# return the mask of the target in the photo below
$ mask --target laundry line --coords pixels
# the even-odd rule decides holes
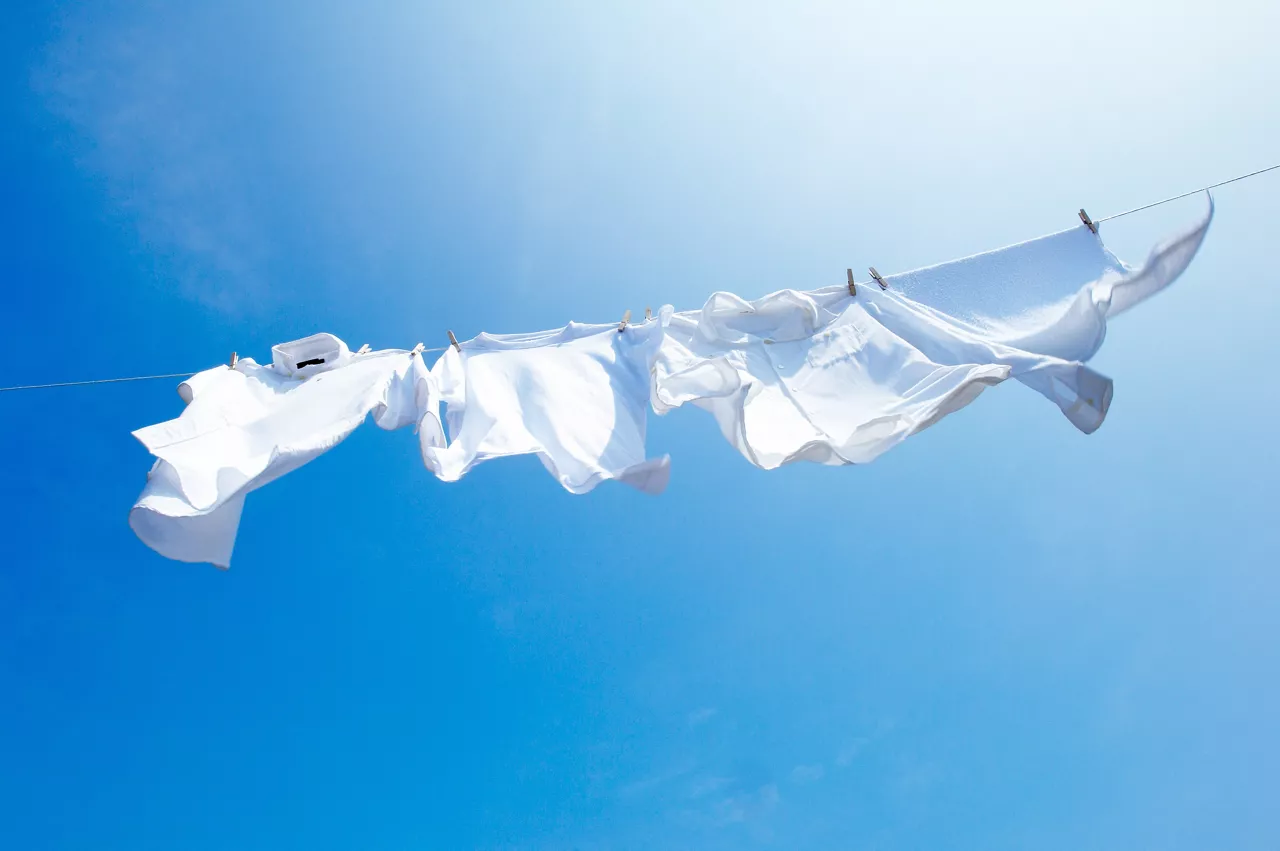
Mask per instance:
[[[0,392],[55,388],[151,380],[181,378],[188,378],[196,374],[201,370],[187,372],[127,377],[61,382],[41,384],[0,387]],[[422,353],[443,352],[449,347],[425,348],[417,350]]]
[[[1280,169],[1280,163],[1137,207],[1090,221],[1085,215],[1085,211],[1081,209],[1081,217],[1085,224],[1093,231],[1097,225],[1217,188]],[[127,382],[190,377],[198,372],[191,372],[49,383],[0,387],[0,392],[84,386]],[[449,346],[435,348],[422,348],[417,351],[424,353],[444,352]]]
[[[1186,192],[1138,207],[1095,220],[1095,224],[1099,224],[1181,199],[1249,178],[1263,174],[1280,168],[1280,164],[1271,166],[1197,189]]]

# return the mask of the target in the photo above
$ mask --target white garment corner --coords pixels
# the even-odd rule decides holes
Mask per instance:
[[[945,316],[983,338],[1028,352],[1048,355],[1069,361],[1087,361],[1099,350],[1106,336],[1107,320],[1127,310],[1173,283],[1186,270],[1203,242],[1215,212],[1212,197],[1206,194],[1206,211],[1198,221],[1154,246],[1145,264],[1136,269],[1118,258],[1105,245],[1101,237],[1082,224],[1068,230],[1000,249],[885,278],[890,290]]]

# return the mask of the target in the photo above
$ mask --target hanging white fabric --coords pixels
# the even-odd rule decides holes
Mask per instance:
[[[1135,269],[1117,257],[1104,245],[1101,235],[1082,226],[1008,247],[885,278],[890,290],[930,308],[984,338],[1018,349],[1072,361],[1087,361],[1099,350],[1105,337],[1107,320],[1129,309],[1173,283],[1190,264],[1206,235],[1214,214],[1213,198],[1206,192],[1206,211],[1201,220],[1153,247],[1145,264]]]
[[[448,349],[432,369],[447,409],[448,447],[423,444],[424,463],[444,481],[456,481],[477,464],[495,458],[526,454],[536,455],[551,474],[571,493],[585,493],[604,480],[615,479],[649,493],[659,493],[667,486],[670,458],[646,459],[645,439],[650,369],[664,333],[660,321],[651,319],[633,326],[571,324],[555,331],[510,335],[482,334],[460,347]]]
[[[187,408],[178,418],[134,432],[157,459],[129,521],[146,545],[172,559],[229,565],[246,494],[297,468],[340,442],[370,414],[384,430],[417,425],[424,463],[442,480],[455,481],[486,459],[535,454],[566,490],[583,494],[609,478],[658,494],[669,481],[669,458],[647,459],[645,445],[647,405],[662,413],[688,403],[710,410],[728,441],[755,465],[769,469],[801,459],[827,464],[864,463],[974,400],[984,389],[1012,376],[1051,400],[1078,429],[1091,433],[1105,420],[1113,384],[1082,363],[1099,350],[1109,319],[1172,283],[1194,258],[1213,216],[1212,199],[1205,217],[1192,228],[1156,247],[1145,265],[1135,270],[1118,259],[1085,227],[886,279],[887,291],[873,284],[801,292],[785,290],[751,302],[730,293],[714,293],[701,310],[678,313],[664,306],[658,318],[636,325],[570,325],[554,331],[514,335],[483,335],[445,353],[429,371],[417,351],[351,352],[340,339],[324,333],[273,347],[270,367],[248,360],[198,373],[179,386]],[[440,418],[440,400],[447,404],[448,441]]]
[[[1106,319],[1167,286],[1186,268],[1201,243],[1212,217],[1212,201],[1205,217],[1190,230],[1156,247],[1146,265],[1136,271],[1116,258],[1086,227],[887,279],[887,291],[872,283],[858,287],[856,297],[844,286],[808,292],[785,290],[751,302],[729,293],[715,293],[701,310],[668,315],[668,330],[654,370],[653,407],[660,413],[691,402],[713,413],[726,439],[755,465],[768,469],[802,459],[829,464],[863,463],[974,399],[984,387],[1013,376],[1054,402],[1077,428],[1089,434],[1103,423],[1113,394],[1112,382],[1080,362],[1096,353],[1105,336]]]
[[[178,418],[133,432],[157,459],[144,490],[130,514],[130,524],[140,539],[162,555],[176,560],[229,566],[245,495],[312,460],[345,439],[371,412],[381,429],[418,425],[422,442],[444,441],[434,380],[419,355],[400,350],[385,350],[353,355],[341,341],[327,333],[274,347],[272,366],[261,366],[250,358],[240,359],[234,368],[223,366],[201,372],[181,384],[178,390],[188,406]]]
[[[837,465],[868,462],[912,434],[972,401],[986,388],[1007,378],[1010,367],[990,362],[947,365],[936,363],[876,321],[864,304],[841,289],[808,293],[786,290],[749,302],[727,293],[715,293],[701,311],[672,315],[662,349],[655,365],[652,405],[659,414],[690,402],[713,413],[725,438],[754,465],[768,470],[799,460]]]

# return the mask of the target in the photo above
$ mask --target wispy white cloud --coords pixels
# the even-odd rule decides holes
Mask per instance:
[[[688,798],[696,800],[715,793],[729,786],[734,782],[734,778],[721,776],[709,776],[698,779],[690,788]]]
[[[844,768],[851,765],[868,744],[871,739],[864,737],[856,739],[839,750],[835,758],[835,763],[837,767]]]
[[[875,742],[887,736],[896,726],[894,720],[881,720],[870,733],[852,739],[837,752],[834,761],[837,768],[847,768],[869,747]]]
[[[907,761],[900,767],[894,779],[894,786],[898,792],[908,795],[922,795],[930,792],[945,780],[946,772],[943,764],[933,760]]]
[[[753,790],[745,791],[720,799],[713,808],[713,814],[717,822],[722,825],[738,824],[767,816],[776,808],[780,800],[779,790],[775,783],[768,783]]]
[[[692,761],[685,761],[668,768],[627,783],[618,788],[617,797],[624,799],[632,799],[656,792],[667,786],[673,782],[691,774],[697,769],[697,765]]]
[[[712,720],[718,713],[718,709],[711,707],[704,707],[689,713],[687,722],[690,727],[698,727]]]
[[[495,631],[508,637],[518,637],[521,633],[529,630],[531,626],[535,625],[545,616],[547,605],[545,600],[531,597],[527,598],[508,597],[496,600],[489,607],[488,614]]]
[[[814,764],[810,765],[797,765],[791,770],[790,778],[793,783],[800,784],[804,784],[816,782],[822,779],[825,775],[825,767],[821,764]]]
[[[77,131],[71,153],[82,168],[98,177],[115,205],[136,228],[140,242],[169,276],[178,279],[187,294],[222,309],[235,309],[245,294],[256,289],[268,247],[244,171],[226,145],[219,143],[208,111],[181,34],[141,15],[104,17],[88,12],[68,16],[58,37],[33,75],[33,86],[43,95],[49,109]]]

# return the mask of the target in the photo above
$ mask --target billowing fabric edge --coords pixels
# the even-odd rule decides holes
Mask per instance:
[[[1118,315],[1170,285],[1186,270],[1200,249],[1215,213],[1215,204],[1211,193],[1206,192],[1207,210],[1201,220],[1181,233],[1154,246],[1144,264],[1115,282],[1099,282],[1096,300],[1105,306],[1106,315]],[[1121,267],[1130,270],[1126,263]]]

